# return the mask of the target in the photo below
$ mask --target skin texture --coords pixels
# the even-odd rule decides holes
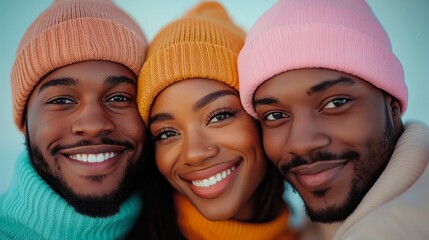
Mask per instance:
[[[254,94],[254,103],[255,109],[262,124],[264,147],[268,156],[280,170],[287,181],[291,183],[304,200],[308,214],[313,221],[324,222],[342,221],[352,213],[382,172],[389,160],[398,137],[402,130],[399,103],[390,96],[362,79],[340,72],[323,69],[301,69],[286,72],[278,75],[261,84]]]
[[[27,145],[33,165],[42,177],[79,212],[93,216],[107,216],[115,213],[119,210],[119,206],[129,195],[134,185],[139,158],[141,157],[144,140],[145,129],[136,107],[136,77],[128,68],[120,64],[106,61],[87,61],[62,67],[48,74],[41,80],[33,91],[28,102],[26,119],[27,133]],[[107,159],[102,162],[81,162],[85,154],[87,159],[97,156],[98,160]]]
[[[267,168],[267,160],[262,148],[257,122],[246,113],[241,106],[237,91],[223,83],[214,80],[200,79],[190,79],[175,83],[162,91],[154,101],[150,116],[149,128],[155,142],[155,153],[157,166],[162,174],[174,188],[190,200],[205,217],[211,220],[218,220],[235,219],[241,221],[252,221],[255,214],[255,192],[263,179]],[[191,180],[202,180],[232,167],[236,168],[230,175],[215,185],[207,188],[192,185]]]

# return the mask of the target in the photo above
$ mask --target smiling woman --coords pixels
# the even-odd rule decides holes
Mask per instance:
[[[244,40],[244,32],[233,23],[225,10],[220,4],[212,2],[204,2],[194,8],[186,15],[163,28],[154,39],[148,51],[148,58],[143,66],[138,83],[138,103],[141,116],[149,128],[155,147],[156,169],[146,167],[148,174],[159,171],[170,185],[147,191],[145,196],[147,216],[146,227],[153,238],[176,239],[180,238],[193,239],[293,239],[296,235],[287,225],[289,212],[282,198],[283,182],[279,173],[269,161],[263,151],[260,130],[256,121],[243,110],[238,93],[237,57]],[[148,178],[147,185],[152,185],[154,178]],[[164,211],[171,205],[176,207],[169,212]],[[166,190],[171,193],[165,197]]]

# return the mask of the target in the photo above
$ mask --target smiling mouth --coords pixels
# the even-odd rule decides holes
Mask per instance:
[[[206,188],[214,185],[220,182],[228,177],[236,168],[236,166],[234,166],[230,168],[222,171],[208,178],[200,180],[195,180],[190,182],[194,185],[194,186]]]
[[[324,188],[328,186],[332,182],[336,179],[341,177],[341,173],[348,162],[347,160],[330,160],[328,161],[321,161],[310,164],[302,165],[294,168],[290,170],[290,173],[294,174],[299,183],[308,189],[314,190]]]
[[[108,160],[117,156],[118,154],[118,152],[105,152],[107,153],[89,154],[73,154],[67,155],[68,158],[76,160],[81,162],[92,163],[100,163]]]

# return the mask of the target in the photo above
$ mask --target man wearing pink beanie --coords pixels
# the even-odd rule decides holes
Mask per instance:
[[[138,112],[136,103],[137,87],[137,75],[143,64],[147,45],[143,33],[135,21],[110,0],[55,0],[32,24],[25,33],[18,48],[11,75],[15,123],[26,139],[27,150],[20,155],[16,162],[14,178],[10,188],[0,198],[0,239],[123,239],[133,227],[142,209],[142,201],[136,190],[146,130]]]
[[[401,64],[392,51],[390,41],[385,31],[366,2],[362,0],[280,0],[259,18],[250,30],[238,60],[241,100],[246,111],[261,122],[266,153],[279,169],[285,178],[301,196],[310,219],[321,224],[321,229],[334,228],[333,239],[429,239],[429,192],[426,188],[429,184],[429,128],[420,122],[402,123],[401,117],[407,106],[407,89]]]

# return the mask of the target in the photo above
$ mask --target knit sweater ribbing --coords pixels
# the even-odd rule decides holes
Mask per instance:
[[[142,202],[139,195],[133,195],[120,207],[120,211],[112,216],[103,218],[99,217],[92,217],[80,214],[49,186],[37,173],[31,164],[28,154],[25,152],[18,157],[15,168],[15,172],[11,187],[0,197],[0,238],[13,239],[110,239],[117,239],[124,238],[127,233],[132,227],[138,216],[142,208]]]
[[[191,202],[184,197],[176,193],[175,199],[175,203],[178,215],[178,223],[182,233],[187,239],[196,240],[194,239],[217,240],[221,239],[224,240],[238,240],[242,239],[265,240],[271,239],[272,240],[288,240],[295,239],[295,232],[288,228],[288,218],[289,214],[286,208],[273,220],[265,223],[246,223],[233,220],[211,221],[207,219],[193,206]]]

